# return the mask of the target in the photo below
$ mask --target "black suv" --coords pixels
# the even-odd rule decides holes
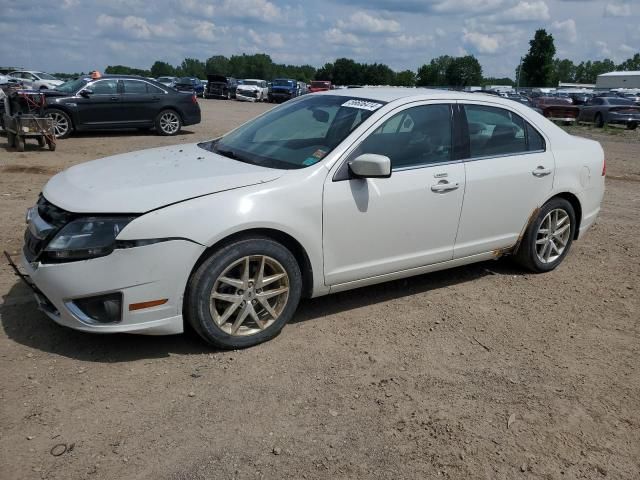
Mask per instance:
[[[235,98],[238,82],[235,78],[212,74],[208,74],[207,77],[208,82],[204,94],[204,98],[224,98],[228,99]]]
[[[160,83],[137,76],[113,75],[105,75],[97,79],[82,77],[65,83],[52,90],[45,90],[47,105],[45,114],[53,119],[56,138],[66,138],[74,131],[83,131],[103,129],[126,129],[130,128],[147,129],[154,128],[159,135],[177,135],[183,126],[197,124],[201,122],[201,112],[194,93],[179,92]]]

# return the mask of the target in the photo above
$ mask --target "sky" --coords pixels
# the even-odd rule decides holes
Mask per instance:
[[[440,55],[476,55],[483,67],[485,76],[513,77],[520,58],[528,51],[528,43],[536,29],[543,28],[554,35],[558,57],[577,61],[610,58],[618,63],[640,51],[640,0],[255,0],[56,0],[52,2],[0,0],[0,66],[15,66],[51,72],[85,72],[117,64],[148,69],[156,59],[178,65],[186,56],[203,60],[215,54],[268,53],[276,63],[309,64],[318,67],[339,57],[348,57],[360,62],[383,62],[395,70],[414,69]]]

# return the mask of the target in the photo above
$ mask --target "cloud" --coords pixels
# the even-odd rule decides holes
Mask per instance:
[[[343,30],[354,32],[377,34],[382,33],[392,33],[400,31],[400,24],[395,20],[382,18],[378,16],[375,17],[363,11],[356,11],[345,20],[337,20],[337,27]]]
[[[616,17],[630,17],[633,13],[631,4],[625,1],[613,0],[607,3],[605,7],[605,16]]]
[[[499,37],[478,32],[466,31],[465,29],[463,37],[463,42],[473,50],[483,54],[487,54],[492,55],[497,53],[500,46]]]
[[[359,39],[355,35],[351,33],[345,32],[338,28],[332,28],[324,33],[323,37],[325,41],[331,44],[352,47],[359,46],[361,43]]]
[[[556,21],[552,23],[552,29],[557,32],[563,38],[570,43],[576,43],[577,39],[577,31],[576,22],[572,19],[568,19],[564,21]]]

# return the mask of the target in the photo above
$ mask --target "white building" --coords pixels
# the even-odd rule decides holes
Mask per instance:
[[[616,71],[603,74],[597,77],[596,88],[601,89],[628,88],[640,88],[640,71]]]

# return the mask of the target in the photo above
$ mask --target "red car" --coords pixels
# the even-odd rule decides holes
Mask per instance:
[[[579,107],[573,105],[570,99],[559,97],[539,97],[535,99],[535,105],[542,113],[546,117],[553,121],[561,122],[565,124],[570,124],[576,122],[578,116],[580,111]]]
[[[329,81],[312,81],[308,89],[310,93],[320,92],[323,91],[327,91],[331,89],[331,82]]]

